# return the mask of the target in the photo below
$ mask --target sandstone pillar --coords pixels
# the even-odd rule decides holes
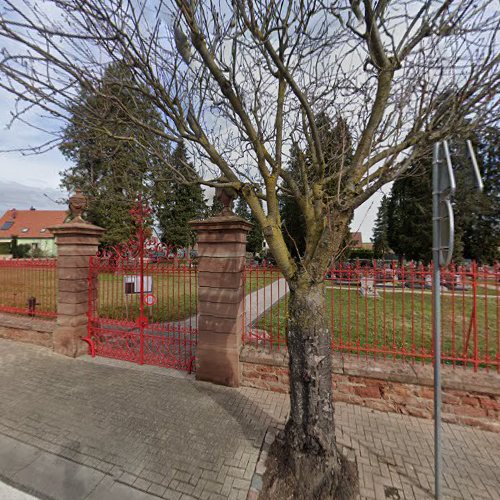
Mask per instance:
[[[240,385],[240,368],[239,361],[243,324],[245,294],[243,277],[245,260],[247,234],[251,227],[250,223],[234,215],[222,215],[204,220],[190,222],[191,227],[197,232],[198,262],[198,326],[197,365],[196,378],[218,384],[236,387]]]
[[[53,334],[53,347],[55,352],[71,357],[75,357],[87,352],[88,345],[80,339],[87,336],[87,328],[88,322],[87,315],[89,299],[89,287],[95,287],[95,283],[89,283],[89,258],[97,253],[99,238],[105,230],[86,222],[80,217],[85,205],[85,199],[78,193],[70,199],[70,208],[74,216],[73,221],[49,229],[56,237],[56,241],[58,257],[57,264],[58,282],[57,315],[56,327]],[[72,205],[78,204],[83,205],[80,209]],[[91,292],[96,294],[96,289]]]

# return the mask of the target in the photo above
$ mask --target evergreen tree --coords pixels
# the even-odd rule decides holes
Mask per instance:
[[[224,207],[223,203],[217,199],[214,194],[214,196],[212,200],[212,204],[208,207],[208,216],[211,217],[215,217],[220,215]]]
[[[474,138],[476,153],[485,188],[483,193],[479,193],[474,184],[471,163],[463,138],[450,140],[450,146],[457,188],[453,201],[455,229],[453,260],[460,263],[464,258],[487,262],[491,262],[497,258],[500,241],[498,216],[500,207],[498,160],[498,129],[489,129],[482,139]],[[388,242],[391,249],[401,257],[428,262],[432,256],[432,154],[430,150],[418,163],[411,167],[407,174],[394,182],[387,208],[388,234]]]
[[[343,178],[338,179],[335,175],[339,171],[348,167],[352,160],[352,138],[345,121],[342,117],[338,117],[335,124],[325,112],[317,114],[316,123],[323,149],[325,162],[325,174],[332,179],[326,186],[326,190],[329,196],[334,197],[339,188],[339,183],[343,187]],[[281,200],[281,214],[285,241],[292,255],[297,258],[305,253],[305,222],[302,211],[293,197],[284,195]],[[301,184],[304,180],[299,165],[304,164],[307,171],[306,183],[314,181],[314,173],[309,165],[313,163],[309,146],[304,151],[295,143],[292,147],[288,169],[293,178]],[[340,249],[346,250],[349,239],[349,230],[347,226]]]
[[[196,177],[193,165],[188,161],[187,154],[184,144],[180,143],[172,154],[171,163],[176,169],[178,173],[175,177],[184,179],[185,183],[181,184],[174,180],[166,180],[158,181],[156,185],[154,206],[162,241],[172,246],[189,248],[195,244],[195,236],[188,223],[191,220],[206,216],[208,210],[202,188],[194,182]]]
[[[95,92],[82,88],[78,101],[72,108],[72,113],[59,148],[65,157],[73,161],[74,165],[62,173],[62,186],[71,191],[79,187],[89,200],[87,215],[89,221],[107,229],[101,242],[105,245],[111,245],[127,240],[135,230],[129,211],[140,194],[146,199],[151,198],[152,187],[168,155],[168,148],[162,140],[149,138],[150,150],[139,146],[146,131],[134,125],[134,118],[139,118],[156,129],[161,129],[159,114],[144,96],[144,92],[135,84],[132,72],[125,63],[118,62],[109,65],[105,70],[98,88]],[[129,108],[125,109],[115,102],[126,103]],[[108,97],[116,95],[116,102]]]
[[[301,210],[294,198],[290,196],[284,195],[281,199],[281,214],[283,226],[284,239],[292,255],[296,257],[303,255],[305,248],[305,221]],[[288,168],[291,174],[295,179],[299,179],[301,174],[298,165],[298,157],[303,154],[297,145],[294,144],[291,153],[291,157]]]
[[[414,164],[405,175],[394,182],[389,200],[387,204],[387,215],[388,243],[390,248],[401,258],[429,262],[432,255],[432,186],[429,168],[432,161],[431,153],[429,150],[427,155],[420,161]]]
[[[263,234],[250,210],[249,206],[243,198],[238,198],[236,203],[235,214],[253,224],[252,228],[248,234],[246,247],[247,251],[255,255],[261,252],[263,248],[264,240]]]
[[[500,129],[496,127],[490,127],[482,134],[478,134],[475,140],[476,153],[484,187],[483,194],[479,196],[480,211],[474,210],[470,221],[463,234],[464,256],[469,259],[474,259],[481,263],[493,263],[500,259]]]
[[[388,205],[389,201],[388,197],[384,195],[380,204],[374,226],[372,242],[373,242],[373,254],[375,258],[383,258],[386,253],[390,250],[388,239]]]

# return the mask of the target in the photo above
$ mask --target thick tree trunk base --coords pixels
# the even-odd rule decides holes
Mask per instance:
[[[259,499],[264,500],[288,500],[292,499],[303,500],[350,500],[356,498],[359,494],[357,466],[355,462],[349,462],[336,448],[330,455],[325,453],[316,455],[306,454],[296,450],[286,440],[286,431],[279,434],[270,449],[263,481],[263,486]]]

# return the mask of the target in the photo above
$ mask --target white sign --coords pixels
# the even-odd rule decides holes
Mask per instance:
[[[124,294],[138,294],[141,292],[140,285],[140,275],[131,275],[127,276],[124,276]],[[151,293],[153,286],[153,281],[152,276],[143,276],[143,293]]]

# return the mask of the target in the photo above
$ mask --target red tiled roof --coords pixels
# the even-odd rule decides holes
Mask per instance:
[[[49,227],[62,224],[69,213],[65,210],[19,210],[13,209],[7,211],[0,219],[0,239],[6,238],[10,239],[11,235],[20,238],[53,238],[53,235],[46,229]]]

